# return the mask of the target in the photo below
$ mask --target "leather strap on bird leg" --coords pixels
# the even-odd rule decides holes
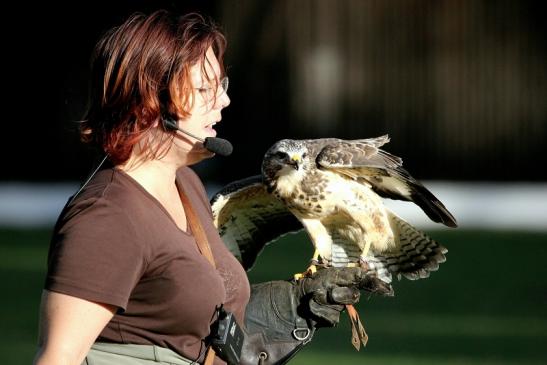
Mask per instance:
[[[353,305],[346,305],[346,309],[350,320],[352,331],[352,341],[351,339],[352,344],[358,352],[360,350],[361,342],[365,347],[368,341],[368,336],[366,333],[364,326],[363,326],[358,313]]]

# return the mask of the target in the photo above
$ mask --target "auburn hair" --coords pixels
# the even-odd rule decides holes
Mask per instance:
[[[96,46],[91,59],[91,77],[88,107],[80,127],[80,133],[82,141],[98,145],[109,155],[109,159],[116,165],[127,161],[134,146],[141,141],[148,152],[148,158],[157,157],[165,145],[166,140],[159,144],[154,150],[150,150],[149,139],[145,138],[147,134],[161,120],[161,116],[166,113],[182,118],[187,118],[192,105],[194,91],[190,76],[190,68],[199,62],[202,63],[203,72],[209,80],[219,81],[217,75],[207,75],[206,60],[207,49],[212,48],[219,62],[222,74],[224,74],[223,58],[226,45],[226,40],[218,27],[211,19],[197,13],[176,16],[164,10],[160,10],[148,15],[137,13],[133,14],[122,24],[105,33]]]

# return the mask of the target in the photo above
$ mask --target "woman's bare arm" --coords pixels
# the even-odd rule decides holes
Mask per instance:
[[[113,316],[117,307],[89,301],[72,296],[44,290],[41,301],[38,344],[39,348],[34,361],[34,365],[80,365],[93,343],[104,327]]]

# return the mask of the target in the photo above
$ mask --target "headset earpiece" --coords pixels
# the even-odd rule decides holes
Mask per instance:
[[[169,116],[162,116],[162,122],[163,128],[167,131],[177,131],[178,129],[177,121],[173,118]]]

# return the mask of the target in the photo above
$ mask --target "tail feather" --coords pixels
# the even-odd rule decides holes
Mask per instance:
[[[446,257],[447,249],[425,234],[395,215],[394,213],[390,212],[389,217],[390,222],[395,238],[397,245],[395,249],[381,255],[375,255],[377,260],[380,262],[375,265],[385,267],[390,273],[395,274],[399,277],[403,276],[411,280],[415,280],[429,277],[431,272],[438,270],[440,263],[446,262]]]

